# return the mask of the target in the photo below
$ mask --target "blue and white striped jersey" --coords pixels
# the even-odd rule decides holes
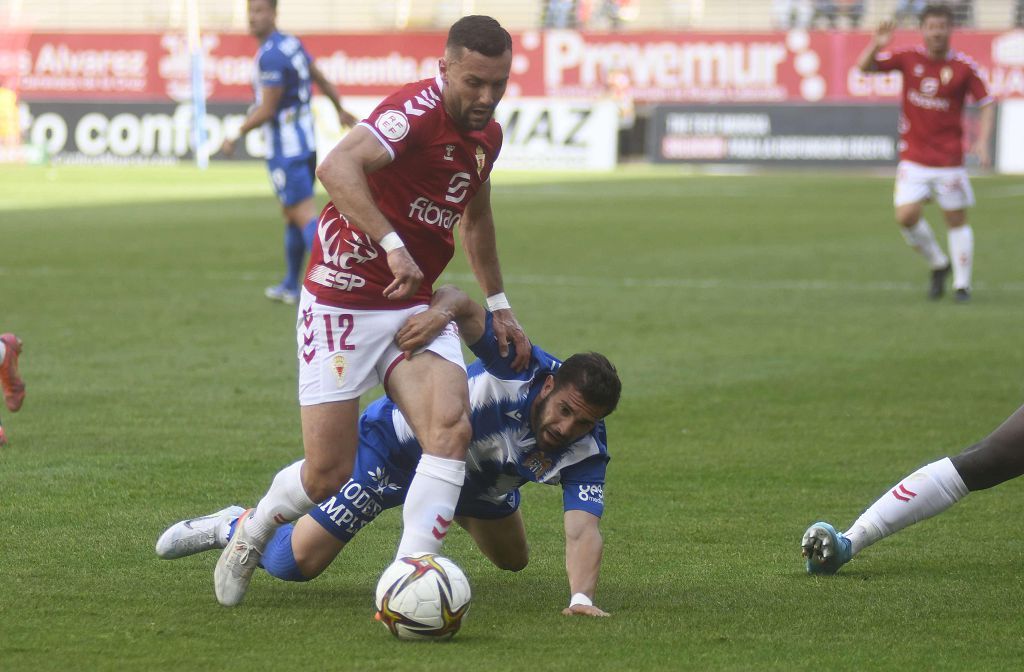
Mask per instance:
[[[520,373],[511,369],[512,351],[505,359],[500,356],[492,325],[492,315],[487,313],[485,335],[469,348],[479,358],[468,367],[472,436],[466,461],[467,475],[460,501],[476,499],[495,504],[511,501],[517,489],[529,481],[562,486],[564,510],[584,510],[600,517],[603,512],[603,490],[608,456],[605,424],[600,420],[593,431],[557,453],[549,454],[537,449],[536,439],[530,427],[530,408],[548,375],[557,370],[562,361],[534,345],[528,369]],[[390,450],[400,454],[399,460],[414,466],[422,451],[404,417],[391,400],[385,397],[376,401],[365,410],[361,424],[361,431],[383,432]]]
[[[304,159],[315,153],[314,123],[310,104],[312,84],[309,67],[311,59],[299,40],[295,37],[274,31],[261,45],[256,55],[256,71],[253,85],[256,105],[261,104],[264,86],[283,87],[282,97],[274,117],[263,125],[268,161]]]

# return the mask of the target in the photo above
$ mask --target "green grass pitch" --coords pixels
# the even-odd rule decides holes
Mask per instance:
[[[494,200],[507,293],[531,338],[556,354],[598,349],[618,364],[625,386],[621,407],[608,421],[612,459],[606,491],[605,554],[597,604],[614,614],[609,620],[567,619],[559,491],[528,485],[523,504],[532,562],[521,574],[503,573],[486,563],[463,532],[452,533],[445,550],[469,575],[476,599],[460,633],[449,645],[397,643],[372,617],[372,591],[398,540],[401,515],[391,510],[364,532],[321,579],[300,586],[257,575],[241,608],[218,607],[212,592],[213,553],[166,563],[155,558],[152,544],[164,527],[179,519],[258,499],[276,470],[301,455],[295,384],[294,309],[265,301],[261,289],[279,279],[281,224],[261,165],[210,168],[0,168],[0,331],[14,330],[26,340],[22,368],[30,393],[20,414],[1,413],[12,443],[0,452],[0,659],[1,670],[342,670],[1011,669],[1021,660],[1024,543],[1018,527],[1023,490],[1017,481],[970,497],[952,510],[868,549],[835,578],[806,577],[797,547],[804,527],[821,517],[844,527],[890,485],[918,466],[978,441],[1024,401],[1024,349],[1021,334],[1024,188],[1010,177],[977,179],[975,298],[969,305],[925,301],[927,269],[902,241],[891,218],[891,178],[806,172],[757,176],[696,176],[673,169],[636,168],[609,175],[495,175]],[[445,278],[480,294],[459,251]],[[927,215],[945,243],[937,210]]]

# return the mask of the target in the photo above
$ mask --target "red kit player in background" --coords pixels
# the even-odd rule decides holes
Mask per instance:
[[[932,270],[929,298],[938,299],[943,295],[945,279],[952,269],[956,301],[970,300],[974,242],[973,232],[966,219],[966,209],[974,204],[974,196],[963,161],[963,108],[968,95],[981,109],[978,138],[971,151],[985,168],[990,165],[989,145],[994,119],[993,100],[973,61],[949,47],[954,17],[948,7],[930,5],[922,11],[920,24],[925,46],[889,52],[880,51],[892,40],[895,22],[885,22],[877,29],[873,41],[861,56],[858,67],[864,72],[901,71],[903,83],[900,123],[900,154],[894,198],[895,214],[906,242],[925,257]],[[948,229],[949,257],[943,252],[922,213],[923,205],[933,198],[942,210]]]
[[[438,551],[451,522],[465,477],[465,456],[471,434],[467,377],[457,330],[453,323],[417,353],[403,353],[394,342],[396,334],[409,318],[428,309],[435,281],[454,254],[454,231],[457,227],[470,265],[486,295],[502,357],[514,346],[513,369],[522,371],[530,361],[531,346],[505,299],[496,246],[489,177],[502,145],[502,131],[492,115],[508,84],[512,60],[512,38],[492,17],[467,15],[452,25],[436,77],[411,83],[387,98],[330,152],[316,172],[332,200],[320,216],[300,299],[297,329],[299,388],[304,458],[280,471],[255,509],[242,516],[215,569],[215,591],[219,602],[228,607],[240,603],[266,544],[279,525],[296,520],[339,488],[351,475],[358,442],[359,397],[381,382],[424,449],[403,507],[403,532],[398,555]]]

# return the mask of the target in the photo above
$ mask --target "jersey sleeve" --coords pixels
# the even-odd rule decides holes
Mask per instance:
[[[902,51],[890,52],[892,51],[883,51],[876,54],[873,61],[876,70],[880,72],[898,71],[902,71],[906,52]]]
[[[289,60],[277,47],[268,49],[261,54],[258,59],[259,79],[262,86],[269,86],[280,87],[284,85],[285,73],[289,65]]]
[[[601,517],[604,509],[603,491],[608,457],[604,454],[598,454],[564,469],[561,476],[561,481],[563,492],[563,511],[580,510]]]
[[[995,100],[989,91],[987,84],[977,68],[972,64],[970,68],[970,73],[968,81],[968,92],[972,100],[979,105],[985,105]]]
[[[437,132],[438,122],[437,114],[445,114],[440,96],[429,86],[425,85],[421,91],[410,93],[408,87],[384,101],[360,124],[370,130],[378,139],[394,160],[411,149],[429,142]]]
[[[534,374],[534,366],[529,366],[524,372],[517,372],[510,366],[515,356],[515,346],[510,343],[508,355],[504,358],[500,354],[498,341],[493,328],[493,314],[489,311],[485,311],[485,326],[484,333],[477,342],[470,345],[470,349],[489,373],[503,380],[527,380]],[[538,349],[534,346],[535,356]]]

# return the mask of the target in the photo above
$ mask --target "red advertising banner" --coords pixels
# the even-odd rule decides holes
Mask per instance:
[[[898,96],[899,75],[861,75],[855,66],[858,56],[871,38],[867,32],[658,33],[596,34],[568,31],[517,33],[510,96],[593,98],[608,96],[609,73],[628,83],[636,102],[742,103],[892,101]],[[0,62],[9,75],[16,72],[21,96],[27,100],[183,101],[191,97],[185,36],[174,33],[104,34],[34,34],[28,36],[27,45],[0,44]],[[440,33],[308,35],[302,39],[320,67],[344,95],[383,96],[406,82],[434,75],[445,36]],[[961,32],[954,34],[953,46],[976,60],[998,97],[1024,96],[1024,30],[1003,32]],[[203,37],[206,94],[212,102],[241,102],[250,100],[255,39],[241,34],[208,34]],[[897,33],[894,47],[918,45],[922,38],[913,30]]]

